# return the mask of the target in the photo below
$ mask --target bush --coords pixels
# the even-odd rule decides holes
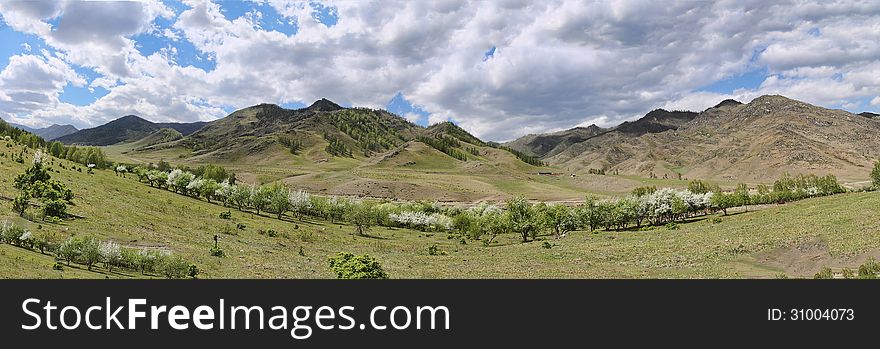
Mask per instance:
[[[832,270],[828,267],[827,266],[823,266],[817,274],[815,274],[814,279],[833,279],[833,274]]]
[[[216,247],[212,247],[210,251],[211,256],[222,258],[226,256],[225,252],[222,248]]]
[[[665,225],[665,228],[668,230],[675,230],[679,229],[679,228],[678,224],[674,222],[670,222]]]
[[[191,264],[188,269],[188,276],[189,276],[194,279],[195,279],[200,272],[200,271],[196,265],[192,264]]]
[[[4,242],[11,245],[29,248],[33,246],[33,240],[30,232],[7,221],[4,221],[0,226],[0,242]]]
[[[864,264],[859,267],[858,272],[858,277],[861,279],[876,279],[879,272],[880,274],[880,265],[874,257],[870,257]]]
[[[445,255],[447,255],[447,252],[442,250],[435,244],[428,247],[428,254],[432,256]]]
[[[712,224],[719,224],[723,222],[722,218],[718,217],[714,217],[709,220],[709,222]]]
[[[225,212],[221,212],[219,216],[221,219],[225,219],[227,220],[231,219],[232,213],[231,215],[231,211],[227,211]]]
[[[855,274],[854,271],[848,268],[843,268],[841,272],[844,279],[851,279],[855,278]]]
[[[388,277],[378,261],[372,257],[368,255],[355,256],[354,254],[346,252],[341,252],[328,260],[331,271],[336,274],[338,279],[387,279]]]
[[[542,246],[542,248],[547,249],[552,249],[553,247],[553,245],[549,242],[547,242],[545,241]]]
[[[190,273],[190,269],[191,265],[184,258],[180,256],[172,256],[174,257],[165,258],[160,266],[160,270],[162,274],[167,278],[172,279],[178,278],[183,278],[187,277]]]

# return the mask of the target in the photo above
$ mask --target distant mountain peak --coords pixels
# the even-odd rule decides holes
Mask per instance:
[[[314,111],[332,111],[344,109],[344,108],[333,102],[325,98],[323,98],[317,101],[316,101],[306,109]]]
[[[857,114],[857,115],[872,119],[876,119],[880,120],[880,114],[875,113],[871,112],[864,112]]]
[[[733,99],[726,99],[709,109],[726,107],[731,106],[738,106],[743,104],[743,103]]]

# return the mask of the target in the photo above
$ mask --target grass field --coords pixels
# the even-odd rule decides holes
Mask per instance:
[[[8,219],[35,232],[43,230],[54,231],[62,236],[89,235],[116,241],[125,246],[162,248],[187,257],[202,269],[202,278],[331,278],[327,258],[341,251],[372,255],[378,259],[392,278],[769,278],[784,274],[791,276],[810,276],[823,266],[857,268],[868,255],[880,256],[880,193],[855,193],[805,200],[781,206],[766,207],[754,212],[737,212],[714,224],[704,217],[682,224],[675,231],[660,227],[644,231],[604,232],[574,232],[561,239],[544,236],[532,243],[520,243],[514,233],[499,237],[497,246],[485,247],[478,240],[462,244],[442,233],[426,233],[405,229],[373,228],[367,237],[355,236],[353,227],[324,221],[277,220],[269,215],[263,216],[232,210],[232,220],[219,219],[224,207],[147,186],[134,179],[117,177],[112,171],[98,171],[94,174],[62,169],[58,165],[61,161],[68,169],[74,164],[56,159],[52,176],[68,185],[77,194],[71,212],[84,218],[53,224],[25,221],[12,213],[10,200],[0,200],[0,221]],[[92,272],[76,267],[65,268],[63,272],[52,271],[53,257],[7,245],[0,245],[0,278],[115,278],[144,277],[136,273],[109,273],[99,267]],[[8,156],[0,159],[0,196],[11,199],[16,193],[11,180],[27,166],[11,162]],[[225,259],[209,256],[213,235],[228,226],[235,234],[221,234],[220,246],[229,253]],[[431,256],[426,250],[435,244],[447,255]],[[0,141],[0,150],[8,154],[17,150]],[[258,233],[269,228],[280,233],[274,238]],[[240,222],[245,229],[234,228]],[[544,248],[547,241],[553,248]]]

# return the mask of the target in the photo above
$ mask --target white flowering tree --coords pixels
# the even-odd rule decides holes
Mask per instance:
[[[121,247],[118,243],[111,241],[102,241],[99,247],[100,259],[104,264],[108,271],[112,272],[113,267],[121,264],[122,260],[122,251]]]
[[[201,178],[194,178],[187,184],[185,190],[189,195],[197,198],[203,193],[202,189],[205,185],[207,181]]]
[[[290,191],[288,195],[288,200],[290,204],[290,208],[297,216],[301,218],[304,214],[308,213],[312,206],[312,200],[311,195],[301,190],[297,191]]]
[[[167,175],[166,183],[167,187],[177,193],[180,193],[186,195],[187,193],[187,187],[196,177],[191,173],[183,171],[179,169],[175,169]]]

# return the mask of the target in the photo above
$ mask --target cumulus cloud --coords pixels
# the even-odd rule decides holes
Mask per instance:
[[[818,3],[748,1],[682,2],[633,1],[587,2],[570,0],[532,1],[384,1],[380,2],[330,1],[323,4],[302,1],[264,0],[239,17],[224,15],[223,4],[202,0],[187,0],[178,12],[157,1],[135,3],[73,2],[1,2],[0,13],[10,28],[42,37],[64,64],[92,69],[99,76],[87,83],[89,88],[104,88],[110,92],[89,105],[79,106],[58,102],[57,93],[66,83],[83,83],[70,76],[38,91],[23,90],[14,103],[6,90],[0,112],[18,119],[45,120],[62,117],[88,127],[132,112],[157,121],[208,120],[223,116],[227,108],[240,108],[259,103],[309,103],[321,97],[356,106],[382,107],[399,92],[429,115],[428,123],[453,120],[482,138],[505,141],[524,134],[556,130],[594,123],[607,127],[637,117],[654,108],[702,110],[727,97],[747,101],[762,94],[776,93],[822,105],[855,109],[879,104],[880,76],[880,3],[849,1]],[[758,70],[768,72],[758,86],[721,93],[702,90],[714,82]],[[190,44],[213,65],[206,69],[178,65],[178,43]],[[174,44],[145,57],[136,48],[136,36],[145,33],[165,38]],[[316,13],[328,5],[336,23],[323,23]],[[273,28],[268,22],[295,24],[296,33]],[[156,23],[161,18],[173,24],[163,26]],[[418,121],[416,114],[403,116]]]

